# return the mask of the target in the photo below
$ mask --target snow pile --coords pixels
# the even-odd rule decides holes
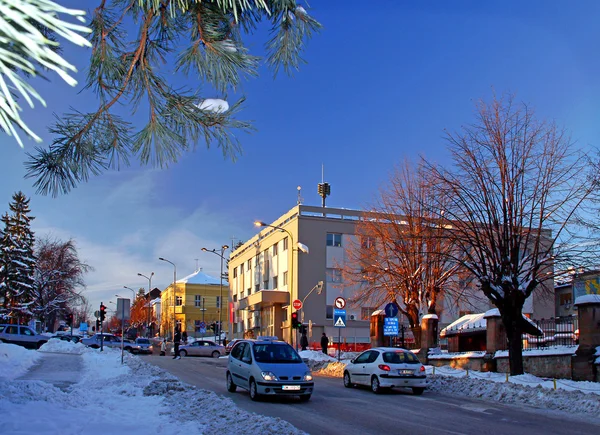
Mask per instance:
[[[599,345],[596,349],[596,352],[594,356],[598,356],[598,358],[596,358],[595,363],[596,364],[600,364],[600,347]]]
[[[40,358],[40,354],[33,350],[29,350],[23,347],[12,344],[0,343],[0,380],[10,380],[15,379],[27,372],[30,367],[34,365],[36,361]]]
[[[600,303],[600,294],[587,294],[582,296],[578,296],[575,301],[574,305],[586,304],[591,303]]]
[[[428,390],[444,393],[478,398],[510,404],[524,404],[540,408],[556,409],[572,413],[581,413],[596,416],[600,415],[600,398],[595,395],[577,391],[554,390],[545,388],[540,385],[532,386],[509,383],[503,383],[490,381],[469,377],[457,378],[437,375],[428,378]]]
[[[135,435],[154,433],[173,435],[204,434],[232,434],[247,433],[300,435],[304,433],[285,421],[240,410],[231,399],[188,385],[159,368],[125,352],[123,365],[120,350],[107,348],[102,352],[91,348],[80,355],[47,355],[47,358],[81,359],[83,368],[80,381],[61,388],[39,380],[14,380],[16,369],[21,374],[39,358],[45,358],[43,353],[27,350],[14,345],[0,344],[0,358],[5,358],[0,365],[0,370],[8,370],[9,380],[0,379],[0,414],[2,418],[2,433],[43,434],[54,434],[58,433],[99,435],[109,433]],[[53,343],[48,347],[57,350]],[[72,349],[65,348],[70,354]]]
[[[89,349],[81,343],[74,343],[70,341],[67,341],[56,338],[52,338],[46,343],[40,347],[39,351],[42,352],[67,353],[76,354],[81,354],[85,352]]]
[[[196,107],[203,111],[212,112],[217,114],[221,114],[229,110],[229,105],[227,101],[220,99],[206,99]]]
[[[307,359],[313,361],[337,361],[337,359],[330,356],[322,352],[307,350],[303,350],[305,351],[300,351],[298,352],[301,358],[303,359]]]

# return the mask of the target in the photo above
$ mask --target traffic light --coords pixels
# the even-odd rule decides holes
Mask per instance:
[[[104,306],[101,302],[100,309],[100,322],[103,322],[105,320],[106,310],[106,306]]]
[[[298,329],[300,325],[300,323],[298,317],[298,313],[297,311],[293,311],[291,317],[292,315],[292,328],[294,329]]]
[[[73,315],[74,314],[70,313],[68,315],[67,313],[67,318],[66,320],[67,326],[72,326],[73,320]]]
[[[96,330],[99,331],[101,327],[101,323],[99,319],[96,319]]]

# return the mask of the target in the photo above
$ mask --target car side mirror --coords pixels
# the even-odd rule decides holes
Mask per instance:
[[[349,362],[352,364],[356,363],[355,362],[355,359],[353,359]]]

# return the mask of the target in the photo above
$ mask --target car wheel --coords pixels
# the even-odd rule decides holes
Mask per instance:
[[[414,395],[422,395],[425,389],[426,388],[418,387],[413,387],[412,390]]]
[[[254,379],[251,379],[249,385],[249,392],[251,400],[255,401],[259,401],[260,399],[260,395],[258,394],[256,382],[255,383]]]
[[[352,388],[353,386],[349,372],[345,371],[347,372],[344,372],[343,380],[344,382],[344,386],[347,388]]]
[[[36,348],[37,349],[38,349],[47,342],[44,341],[41,341],[37,343]]]
[[[303,395],[299,396],[301,402],[306,402],[310,400],[311,396],[310,394],[306,394],[308,395]]]
[[[186,350],[180,350],[179,355],[182,357],[187,357],[188,355]]]
[[[381,393],[382,389],[378,378],[376,375],[374,375],[371,380],[371,389],[373,393],[377,394]]]
[[[236,391],[237,387],[233,381],[232,377],[229,371],[226,375],[226,380],[227,390],[232,393]]]
[[[97,345],[91,345],[90,347],[94,349],[98,349],[100,347]]]
[[[215,358],[219,358],[220,356],[220,352],[218,351],[213,351],[212,353],[212,357]]]

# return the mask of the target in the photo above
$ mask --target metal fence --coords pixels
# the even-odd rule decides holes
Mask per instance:
[[[523,334],[523,349],[534,349],[547,348],[561,346],[573,346],[578,344],[579,339],[578,318],[575,314],[574,316],[559,317],[555,318],[538,320],[532,320],[542,332],[543,336],[533,336],[529,334]],[[501,345],[504,349],[508,349],[506,335],[503,335]]]

